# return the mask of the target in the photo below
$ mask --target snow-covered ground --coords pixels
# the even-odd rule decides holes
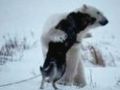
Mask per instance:
[[[83,42],[83,46],[87,48],[88,44],[95,46],[101,51],[106,64],[107,64],[106,67],[101,67],[92,65],[87,62],[83,63],[85,64],[85,73],[88,85],[83,88],[81,88],[74,86],[66,86],[58,85],[58,87],[62,90],[120,90],[120,41],[120,35],[119,37],[120,32],[119,28],[120,12],[119,7],[120,9],[120,1],[118,0],[68,0],[35,0],[0,0],[0,48],[5,42],[5,37],[9,38],[10,37],[12,38],[17,37],[18,40],[22,40],[25,36],[27,39],[27,44],[33,45],[33,47],[29,49],[24,51],[22,59],[15,62],[9,62],[9,61],[3,65],[0,65],[0,90],[39,90],[41,80],[41,76],[39,70],[39,66],[43,64],[43,60],[41,50],[40,38],[42,30],[43,27],[47,18],[53,14],[60,13],[68,12],[80,7],[84,4],[88,4],[94,6],[98,8],[105,13],[106,17],[109,19],[109,23],[107,26],[98,28],[96,30],[92,30],[90,33],[92,34],[92,38],[86,39]],[[91,59],[92,61],[91,55],[90,55],[88,50],[85,50],[82,54],[87,56],[86,60]],[[53,90],[53,87],[51,87],[51,84],[46,84],[46,86],[44,90]]]
[[[26,51],[22,60],[18,62],[9,62],[4,65],[3,64],[0,68],[0,90],[33,90],[40,90],[39,87],[40,89],[41,76],[39,70],[40,63],[43,63],[39,60],[43,58],[38,58],[39,56],[39,48],[35,48],[28,51]],[[107,67],[103,68],[97,67],[87,67],[86,66],[85,71],[87,82],[88,85],[83,88],[80,89],[83,90],[89,90],[87,89],[94,90],[119,90],[120,88],[120,73],[119,71],[120,67]],[[81,88],[74,86],[66,86],[58,85],[58,87],[62,90],[78,90]],[[53,90],[53,87],[49,84],[46,83],[45,86],[46,84],[45,90]],[[37,53],[36,54],[34,57],[33,53]]]

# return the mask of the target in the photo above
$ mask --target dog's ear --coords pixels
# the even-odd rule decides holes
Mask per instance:
[[[43,67],[40,67],[40,71],[43,72]]]

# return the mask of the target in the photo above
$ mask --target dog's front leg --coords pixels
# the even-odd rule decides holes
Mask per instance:
[[[41,83],[40,89],[44,89],[44,84],[45,80],[43,76]]]

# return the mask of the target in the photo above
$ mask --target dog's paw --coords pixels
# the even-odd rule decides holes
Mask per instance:
[[[40,87],[40,89],[45,89],[42,87]]]
[[[40,89],[44,89],[44,87],[42,86],[40,86]]]

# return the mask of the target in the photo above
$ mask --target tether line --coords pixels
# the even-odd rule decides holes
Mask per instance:
[[[30,77],[30,78],[18,81],[5,84],[0,85],[0,87],[10,86],[13,85],[18,84],[29,81],[36,78],[40,76],[40,74],[33,77]]]

